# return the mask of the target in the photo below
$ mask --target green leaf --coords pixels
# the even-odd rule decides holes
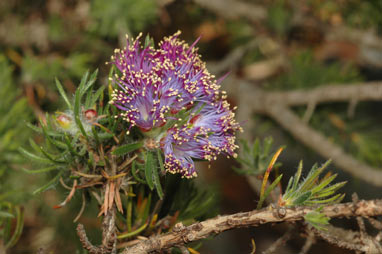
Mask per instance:
[[[100,140],[96,129],[95,126],[92,126],[92,133],[94,138],[96,142],[97,147],[99,147],[100,143]]]
[[[154,167],[153,168],[153,182],[157,192],[160,199],[162,200],[164,195],[163,192],[161,184],[160,179],[158,172],[158,168]]]
[[[56,184],[63,173],[63,171],[60,171],[54,178],[44,185],[37,189],[33,192],[34,196],[36,194],[38,194],[47,190],[52,187]]]
[[[319,176],[331,162],[331,160],[327,160],[319,169],[317,165],[314,165],[313,167],[304,181],[303,184],[300,185],[299,190],[303,192],[307,190],[310,190],[314,185]]]
[[[146,181],[150,189],[153,190],[154,186],[153,179],[153,175],[154,165],[152,156],[153,155],[149,152],[146,153],[145,171],[145,175]]]
[[[328,203],[332,204],[340,202],[343,198],[344,198],[345,194],[337,194],[327,199],[319,200],[317,200],[307,201],[307,203],[315,205],[318,204],[330,204]]]
[[[253,150],[252,155],[254,159],[258,158],[260,153],[260,142],[258,138],[257,137],[254,143],[252,148]],[[247,147],[248,147],[247,142],[244,142],[246,146]],[[249,148],[247,148],[248,152],[249,154]]]
[[[333,185],[326,188],[315,195],[316,198],[320,198],[328,196],[333,194],[337,190],[342,187],[348,182],[345,181],[343,182],[337,183]]]
[[[21,146],[18,150],[25,156],[35,161],[42,163],[51,163],[51,161],[45,158],[41,157],[29,152],[23,148]]]
[[[301,195],[295,200],[294,199],[293,205],[296,206],[301,205],[310,198],[312,193],[309,191],[306,192]]]
[[[112,153],[114,155],[121,156],[134,151],[142,147],[143,146],[143,142],[137,142],[139,143],[135,143],[122,145],[115,149]]]
[[[86,95],[85,103],[84,104],[86,109],[88,109],[92,107],[91,102],[90,104],[93,94],[92,92],[88,92]]]
[[[152,194],[150,191],[147,199],[147,203],[142,214],[142,220],[145,221],[146,221],[149,215],[152,199]]]
[[[92,98],[90,102],[90,105],[87,106],[92,107],[96,103],[98,99],[101,95],[102,93],[103,95],[104,89],[107,87],[105,86],[101,86],[95,93]]]
[[[257,208],[258,209],[260,209],[261,208],[264,201],[274,189],[280,181],[281,180],[283,175],[281,173],[272,183],[266,190],[264,193],[265,194],[261,197],[260,198]]]
[[[40,121],[41,128],[45,137],[49,140],[49,142],[58,148],[65,149],[66,147],[65,143],[55,140],[49,135],[47,130],[46,129],[46,128],[40,118],[39,123]]]
[[[325,188],[328,185],[336,178],[337,174],[335,174],[327,178],[322,181],[321,182],[320,184],[313,188],[311,190],[313,194],[318,192]]]
[[[85,130],[82,124],[81,119],[81,105],[80,107],[81,99],[81,90],[82,89],[78,88],[75,94],[74,114],[75,121],[77,126],[80,130],[83,135],[86,139],[88,138]]]
[[[322,212],[321,214],[322,206],[314,211],[308,213],[304,216],[304,220],[311,225],[316,228],[320,230],[326,230],[326,228],[325,226],[329,224],[329,220],[331,219],[324,214]]]
[[[2,211],[0,211],[0,217],[3,218],[13,218],[16,217],[12,214],[8,212]]]
[[[23,171],[29,174],[35,174],[49,172],[54,170],[58,170],[58,166],[56,165],[48,167],[35,170],[31,170],[24,168],[22,168]]]
[[[26,124],[27,126],[28,127],[34,131],[38,133],[42,134],[43,132],[41,128],[31,124],[32,123],[28,123]]]
[[[114,134],[110,133],[99,133],[98,136],[100,140],[105,140],[113,138]]]
[[[74,156],[79,156],[78,152],[76,151],[72,145],[71,141],[68,135],[67,134],[64,136],[64,140],[67,147],[70,153]]]
[[[21,235],[23,229],[24,223],[24,213],[22,209],[20,207],[16,206],[15,208],[16,214],[16,226],[11,238],[6,244],[5,247],[7,249],[15,245]]]
[[[147,184],[146,181],[145,181],[139,177],[138,176],[136,170],[136,163],[135,159],[132,163],[132,166],[131,171],[133,176],[136,181],[144,184]]]
[[[66,94],[59,80],[57,78],[55,79],[57,88],[60,94],[64,100],[67,105],[69,109],[72,109],[72,106],[69,100],[68,99]]]
[[[88,79],[89,74],[89,70],[88,69],[84,75],[83,75],[80,83],[77,90],[78,91],[79,91],[82,97],[83,93],[83,92]]]
[[[83,87],[81,91],[81,95],[84,95],[95,82],[98,74],[98,69],[96,69],[92,74],[89,79],[89,80]]]
[[[154,42],[153,37],[152,39],[148,33],[145,38],[144,47],[144,48],[152,46],[150,47],[154,47]]]
[[[241,149],[244,149],[242,150],[246,153],[250,153],[250,149],[247,141],[242,139],[239,140]],[[257,138],[256,141],[258,140]]]
[[[273,142],[273,138],[271,137],[267,137],[264,139],[264,143],[263,147],[264,146],[263,150],[264,150],[263,152],[265,156],[268,156],[270,152]]]
[[[298,169],[295,175],[295,179],[292,190],[293,191],[297,189],[297,186],[299,182],[302,172],[303,166],[303,161],[301,160],[299,164]]]
[[[53,157],[55,156],[48,153],[41,147],[36,144],[33,140],[33,139],[30,138],[29,141],[31,145],[37,152],[39,151],[49,160],[54,163],[65,163],[65,161],[63,160],[58,160]]]
[[[294,177],[291,177],[288,182],[288,184],[285,190],[285,193],[287,193],[290,189],[291,188],[293,183]]]
[[[163,160],[161,153],[161,150],[159,149],[157,149],[157,155],[160,168],[162,173],[164,174],[166,172],[164,167]]]

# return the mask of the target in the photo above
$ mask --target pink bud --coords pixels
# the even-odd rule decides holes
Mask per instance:
[[[93,109],[90,109],[86,110],[84,114],[86,119],[87,120],[92,122],[93,121],[97,118],[97,112]]]

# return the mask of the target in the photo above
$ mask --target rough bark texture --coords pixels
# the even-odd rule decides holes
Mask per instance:
[[[290,222],[302,220],[307,213],[311,212],[316,209],[311,207],[287,208],[275,208],[271,206],[261,210],[256,210],[248,212],[243,212],[235,214],[216,217],[202,222],[198,222],[186,227],[181,224],[177,224],[171,232],[157,236],[153,236],[146,240],[144,240],[133,246],[125,249],[122,254],[145,254],[156,250],[167,249],[171,247],[202,239],[234,228],[248,227],[252,227],[267,223],[284,222]],[[356,203],[352,202],[348,203],[331,205],[324,208],[322,213],[332,218],[336,217],[367,216],[373,216],[382,215],[382,199],[367,201],[363,200]]]

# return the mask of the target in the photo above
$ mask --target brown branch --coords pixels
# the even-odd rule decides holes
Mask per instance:
[[[317,103],[340,102],[347,102],[357,98],[357,101],[382,101],[382,81],[373,82],[350,84],[330,85],[320,86],[311,90],[299,90],[279,92],[262,92],[263,100],[282,103],[288,106],[293,106],[306,105],[313,102]]]
[[[381,244],[372,237],[368,235],[361,237],[360,233],[355,231],[347,230],[329,225],[326,232],[322,231],[312,228],[310,229],[321,238],[326,241],[341,248],[360,252],[368,254],[380,253],[382,252],[382,248]]]
[[[300,254],[307,254],[310,249],[315,242],[315,237],[312,231],[311,230],[307,232],[308,234],[305,242],[299,253]]]
[[[88,239],[84,226],[82,224],[78,224],[77,227],[77,234],[84,249],[85,249],[91,254],[102,254],[102,251],[100,247],[97,247],[92,244]]]
[[[315,207],[285,208],[285,216],[281,218],[274,210],[271,206],[261,210],[256,210],[248,212],[243,212],[235,214],[216,217],[202,222],[198,222],[186,227],[181,224],[177,224],[172,232],[152,237],[124,250],[122,254],[145,254],[154,251],[171,248],[173,246],[185,244],[189,242],[196,241],[231,229],[245,227],[256,226],[267,223],[284,222],[292,222],[302,220],[306,214],[315,210]],[[322,212],[327,216],[331,218],[335,217],[368,216],[375,216],[382,215],[382,199],[367,201],[363,200],[356,203],[352,202],[348,203],[331,205],[324,208]]]
[[[106,254],[108,253],[115,254],[117,249],[116,246],[117,242],[116,233],[115,220],[116,212],[114,206],[104,217],[102,223],[102,243],[100,246],[96,246],[91,243],[88,238],[84,227],[81,223],[77,225],[77,234],[84,249],[85,249],[91,254]]]
[[[111,253],[116,251],[116,242],[117,240],[116,235],[116,231],[115,220],[116,214],[115,207],[113,206],[108,213],[104,216],[102,224],[102,247],[106,252],[104,253]]]
[[[281,105],[274,105],[268,109],[268,114],[286,130],[302,143],[311,148],[319,154],[326,158],[331,158],[334,164],[340,168],[358,178],[378,186],[382,186],[382,171],[367,165],[355,159],[351,156],[345,153],[341,147],[331,142],[323,135],[306,124],[289,109]]]
[[[270,246],[269,246],[267,250],[263,251],[262,254],[271,254],[276,253],[276,252],[281,246],[285,245],[287,241],[289,241],[293,236],[292,232],[293,234],[294,229],[295,228],[291,227],[285,233]]]
[[[246,1],[224,0],[193,0],[198,4],[203,7],[217,13],[217,14],[222,16],[228,19],[234,19],[245,18],[253,22],[257,22],[266,18],[267,16],[267,11],[264,7],[257,5],[245,2]]]
[[[313,103],[317,104],[322,103],[345,102],[349,102],[353,100],[362,101],[382,101],[382,81],[371,82],[363,83],[347,84],[325,85],[309,90],[277,91],[271,92],[265,91],[258,87],[254,87],[251,83],[235,79],[229,79],[224,83],[229,84],[234,82],[238,84],[224,87],[231,96],[237,98],[240,103],[245,105],[247,109],[251,109],[255,113],[268,113],[269,106],[282,104],[284,106],[298,106],[307,105]],[[242,121],[247,119],[238,119]]]
[[[239,81],[235,87],[232,86],[226,87],[230,95],[236,97],[239,102],[239,110],[237,115],[239,122],[247,121],[246,126],[250,130],[252,122],[246,120],[250,119],[251,113],[259,113],[268,115],[303,144],[309,147],[324,157],[332,160],[335,165],[345,171],[363,180],[378,186],[382,186],[382,170],[367,165],[355,159],[343,151],[341,147],[331,142],[322,134],[310,127],[305,122],[295,115],[288,106],[306,105],[313,102],[317,103],[332,102],[342,102],[351,101],[355,99],[359,101],[372,100],[377,100],[382,101],[382,82],[373,82],[350,85],[333,85],[321,86],[315,89],[307,91],[300,90],[285,92],[268,92],[253,86],[249,83]]]
[[[211,73],[220,74],[221,74],[228,71],[233,72],[238,68],[240,60],[251,50],[260,45],[264,39],[260,37],[257,38],[252,40],[243,46],[237,47],[227,54],[223,60],[216,62],[209,62],[208,65],[208,69],[209,69]]]

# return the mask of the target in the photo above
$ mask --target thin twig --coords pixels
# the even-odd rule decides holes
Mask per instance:
[[[125,169],[125,167],[126,167],[134,161],[138,156],[139,155],[136,154],[135,153],[133,157],[126,160],[118,167],[118,172],[119,172]]]
[[[370,217],[365,217],[373,227],[379,230],[382,230],[382,222]]]
[[[276,253],[276,252],[281,246],[285,245],[287,241],[289,241],[292,237],[292,233],[294,230],[293,226],[292,228],[291,226],[285,233],[270,246],[268,247],[269,248],[261,253],[266,254],[271,254]]]
[[[62,186],[66,189],[68,190],[72,190],[72,188],[65,184],[62,177],[60,177],[59,181]]]
[[[357,216],[356,218],[360,231],[360,235],[361,241],[366,238],[367,235],[364,221],[362,217],[361,216]],[[353,193],[352,197],[352,201],[356,204],[359,200],[358,195],[355,193]]]
[[[52,207],[55,209],[62,208],[64,206],[71,200],[75,192],[77,184],[77,180],[74,180],[73,185],[70,192],[63,202],[62,202],[59,204]]]
[[[82,192],[82,204],[80,210],[78,214],[73,221],[75,223],[77,222],[82,215],[85,209],[86,203],[85,194],[83,190]]]
[[[308,232],[308,235],[304,244],[299,254],[304,254],[308,253],[308,252],[313,244],[315,243],[315,237],[312,231],[310,229]]]

